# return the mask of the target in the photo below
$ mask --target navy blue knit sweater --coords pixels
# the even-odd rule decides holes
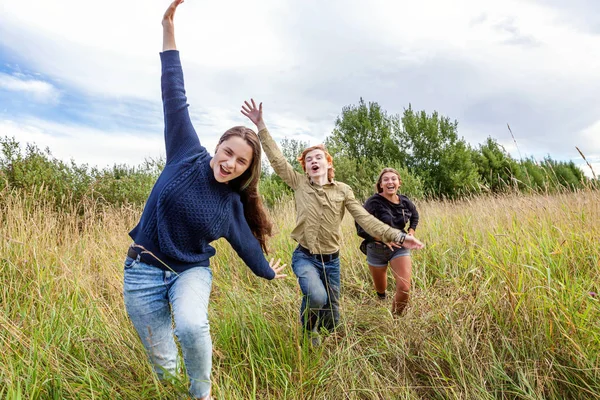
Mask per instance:
[[[161,82],[165,124],[166,166],[152,189],[139,223],[129,234],[136,244],[143,247],[161,261],[151,263],[162,269],[180,272],[195,266],[209,266],[209,258],[215,254],[215,250],[209,243],[224,236],[237,253],[256,275],[272,280],[275,274],[265,258],[258,240],[254,237],[247,223],[239,194],[230,189],[229,185],[217,182],[210,166],[211,156],[201,144],[190,120],[184,86],[183,74],[178,51],[167,51],[160,54],[162,63],[162,75]]]

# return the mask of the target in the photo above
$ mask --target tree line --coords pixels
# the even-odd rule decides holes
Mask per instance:
[[[414,111],[410,105],[400,114],[389,114],[376,102],[366,102],[361,98],[358,104],[345,106],[336,120],[333,131],[324,142],[333,156],[337,179],[350,184],[358,198],[365,199],[374,192],[374,183],[382,167],[393,167],[401,173],[403,183],[401,191],[413,198],[443,198],[456,199],[474,194],[512,192],[550,192],[558,190],[576,190],[586,187],[598,187],[598,180],[589,179],[573,162],[557,161],[548,156],[540,161],[530,158],[516,160],[491,136],[482,144],[473,147],[458,135],[458,122],[434,112]],[[56,159],[48,148],[41,150],[34,144],[26,144],[24,148],[13,138],[0,138],[0,192],[16,190],[31,197],[49,201],[59,208],[67,204],[72,205],[87,201],[110,205],[143,204],[164,165],[164,159],[149,159],[137,167],[120,164],[102,169]],[[278,177],[271,173],[267,161],[263,160],[263,174],[261,178],[261,193],[267,205],[272,206],[290,195],[290,190]],[[279,143],[286,158],[300,172],[301,168],[296,158],[309,143],[293,139],[284,139]]]
[[[538,162],[532,157],[516,160],[495,139],[488,137],[485,142],[474,147],[458,136],[458,122],[434,112],[416,111],[409,105],[401,114],[390,115],[376,102],[366,102],[361,98],[358,104],[346,106],[336,120],[333,132],[326,139],[325,144],[334,157],[336,178],[349,184],[359,198],[364,199],[373,193],[375,181],[382,167],[393,167],[399,171],[403,181],[402,192],[414,198],[438,198],[455,199],[476,194],[510,192],[550,192],[558,190],[576,190],[598,184],[597,180],[588,179],[582,170],[571,161],[557,161],[548,156]],[[297,153],[285,150],[303,148],[308,144],[292,140],[284,140],[281,144],[285,155]],[[276,177],[268,178],[277,182]]]

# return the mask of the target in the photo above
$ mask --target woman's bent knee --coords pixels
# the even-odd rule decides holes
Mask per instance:
[[[190,338],[201,337],[205,337],[210,336],[210,325],[208,320],[201,320],[192,322],[188,321],[184,324],[180,322],[175,328],[175,333],[180,341],[185,341]]]

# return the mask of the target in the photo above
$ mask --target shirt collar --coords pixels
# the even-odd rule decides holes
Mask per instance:
[[[315,183],[309,178],[309,183],[311,186],[320,187],[331,185],[338,186],[338,182],[335,180],[329,181],[324,185],[322,185],[322,186]]]

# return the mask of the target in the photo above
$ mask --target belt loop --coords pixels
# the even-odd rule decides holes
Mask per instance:
[[[129,247],[128,252],[128,256],[133,259],[137,262],[143,262],[142,260],[142,256],[141,252],[136,251],[134,247],[135,245],[135,243],[134,243]],[[135,255],[134,257],[132,253],[136,254]]]

